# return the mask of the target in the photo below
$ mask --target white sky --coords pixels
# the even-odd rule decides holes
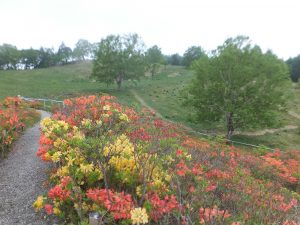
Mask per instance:
[[[15,45],[20,48],[58,47],[62,41],[72,48],[80,37],[96,43],[109,34],[139,33],[148,48],[156,43],[166,55],[176,53],[183,54],[186,49],[193,45],[200,45],[206,50],[212,50],[223,43],[227,37],[234,37],[241,34],[249,36],[253,43],[260,45],[263,50],[270,49],[281,58],[286,59],[300,54],[300,0],[0,0],[0,44],[7,43]]]

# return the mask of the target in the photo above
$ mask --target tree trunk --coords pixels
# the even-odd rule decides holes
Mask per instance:
[[[122,83],[123,79],[123,77],[121,74],[119,75],[115,78],[118,88],[119,91],[121,88]]]
[[[233,113],[231,112],[226,112],[226,121],[227,131],[226,138],[230,140],[231,140],[231,138],[234,132],[233,117]]]
[[[151,74],[152,80],[154,78],[155,70],[154,65],[151,69]]]

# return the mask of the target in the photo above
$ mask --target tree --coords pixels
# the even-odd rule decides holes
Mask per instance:
[[[75,49],[74,47],[73,54],[74,58],[81,61],[85,61],[87,57],[88,58],[91,57],[92,53],[92,45],[89,41],[82,39],[80,39],[76,44]]]
[[[72,50],[71,48],[66,46],[63,41],[59,47],[57,54],[58,59],[61,64],[68,64],[68,63],[72,56]]]
[[[230,139],[236,127],[241,128],[253,127],[259,124],[262,126],[268,126],[274,121],[273,112],[283,108],[286,102],[286,93],[287,87],[290,83],[288,76],[288,70],[286,64],[269,51],[264,54],[258,46],[251,46],[248,38],[240,36],[234,39],[230,38],[224,44],[214,51],[210,58],[204,57],[195,62],[193,66],[196,76],[193,81],[187,89],[185,104],[192,106],[195,109],[198,119],[204,121],[225,121],[227,132],[226,137]]]
[[[25,69],[32,69],[37,67],[39,62],[39,51],[31,48],[29,49],[27,49],[21,50],[21,60],[20,60],[22,64],[23,64]]]
[[[182,64],[182,58],[179,54],[175,53],[177,54],[174,54],[170,56],[167,58],[168,62],[168,64],[174,65],[178,65],[177,66]]]
[[[206,55],[205,51],[199,46],[191,46],[193,47],[189,47],[185,52],[183,56],[182,63],[185,67],[189,68],[191,66],[192,62]]]
[[[145,60],[147,65],[147,69],[150,71],[152,78],[153,78],[159,68],[160,65],[164,62],[164,58],[159,47],[155,45],[147,50],[145,56]]]
[[[290,70],[290,74],[292,81],[297,82],[298,82],[298,81],[300,77],[300,55],[296,56],[298,57],[291,58],[287,60],[287,64],[288,64]]]
[[[12,69],[16,69],[20,59],[20,53],[16,47],[17,46],[15,46],[8,44],[2,44],[4,45],[0,46],[0,69],[7,69],[11,70]]]
[[[38,57],[38,61],[37,68],[46,68],[51,66],[55,66],[56,65],[58,61],[57,56],[52,48],[45,48],[41,47],[39,51]]]
[[[98,50],[96,54],[96,58],[93,63],[93,68],[92,77],[99,81],[107,84],[111,84],[115,82],[120,90],[122,84],[124,80],[138,80],[144,73],[144,59],[143,55],[144,49],[144,45],[140,38],[137,34],[131,34],[123,36],[115,35],[110,35],[104,39],[100,41]]]

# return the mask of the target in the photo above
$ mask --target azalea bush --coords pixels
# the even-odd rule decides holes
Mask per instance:
[[[63,223],[86,224],[90,213],[99,213],[101,224],[287,224],[296,224],[299,219],[299,170],[300,166],[297,152],[276,152],[257,155],[225,144],[216,140],[209,141],[187,136],[175,126],[154,117],[153,113],[146,110],[139,112],[119,104],[115,98],[110,96],[90,96],[64,100],[65,108],[55,113],[52,118],[44,119],[41,124],[40,148],[36,154],[46,163],[51,164],[48,186],[49,190],[47,195],[39,196],[34,204],[36,211],[43,209],[48,213],[56,215]]]
[[[39,113],[31,109],[29,109],[29,105],[24,101],[16,97],[8,97],[1,102],[0,103],[0,158],[6,156],[14,140],[16,140],[20,134],[25,129],[27,125],[29,126],[33,124],[39,117]]]

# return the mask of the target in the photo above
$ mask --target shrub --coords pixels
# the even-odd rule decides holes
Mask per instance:
[[[39,114],[35,111],[30,109],[27,103],[18,98],[14,97],[8,97],[1,102],[0,103],[0,157],[5,157],[9,151],[12,144],[22,132],[26,127],[31,125],[39,118]]]
[[[261,153],[257,155],[250,154],[241,149],[225,145],[223,141],[208,141],[187,136],[175,126],[154,117],[152,113],[145,110],[139,113],[130,108],[120,105],[114,97],[108,96],[97,97],[90,96],[64,100],[66,107],[49,118],[42,121],[42,134],[37,155],[44,161],[50,163],[53,167],[49,179],[50,189],[47,195],[38,197],[34,205],[37,210],[44,208],[48,214],[54,214],[61,218],[61,222],[78,224],[87,220],[89,213],[98,211],[101,221],[105,224],[265,224],[291,224],[299,218],[297,210],[299,197],[299,175],[298,177],[299,165],[298,155],[294,152],[284,153]]]

